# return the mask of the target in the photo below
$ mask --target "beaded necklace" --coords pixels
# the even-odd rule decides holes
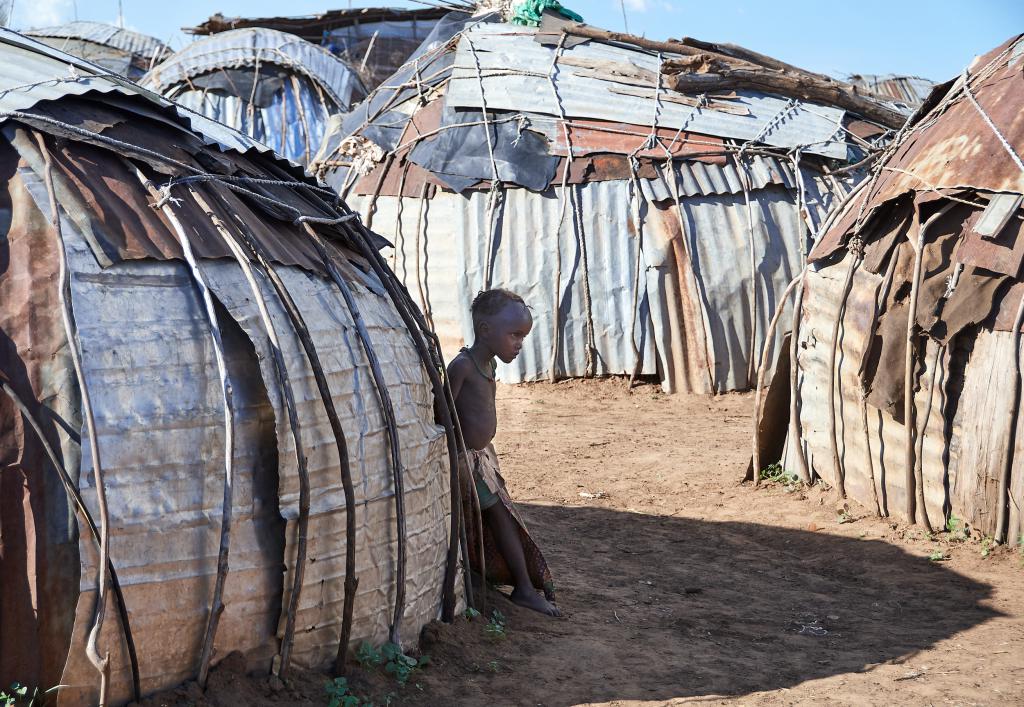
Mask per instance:
[[[496,362],[493,356],[490,360],[491,375],[489,375],[482,370],[476,360],[470,352],[469,347],[462,347],[460,352],[465,354],[473,363],[479,374],[487,380],[493,382],[495,381],[496,366]]]

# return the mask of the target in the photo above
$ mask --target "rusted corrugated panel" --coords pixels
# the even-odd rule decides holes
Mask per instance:
[[[953,85],[948,95],[952,99],[921,118],[908,139],[888,161],[879,178],[871,187],[867,206],[868,210],[905,192],[970,187],[987,191],[1024,193],[1024,175],[993,130],[963,91],[963,78]],[[971,69],[971,91],[978,103],[1018,155],[1024,152],[1024,113],[1021,109],[1021,97],[1024,93],[1024,81],[1021,77],[1020,63],[1024,50],[1024,39],[1019,35],[982,58]],[[844,233],[850,224],[839,221],[830,231]]]
[[[7,396],[0,392],[0,535],[0,672],[0,684],[54,685],[59,682],[71,630],[78,579],[78,545],[75,519],[55,470],[48,464],[41,444]],[[68,357],[56,286],[50,275],[57,270],[56,240],[15,171],[19,159],[0,141],[0,179],[6,186],[0,193],[0,217],[7,225],[0,241],[0,304],[0,371],[43,426],[50,444],[71,470],[78,470],[78,448],[57,428],[61,422],[77,429],[79,402]]]
[[[836,421],[838,446],[848,494],[867,508],[875,509],[875,494],[893,516],[905,517],[905,427],[887,414],[867,404],[867,436],[865,431],[859,370],[865,352],[875,294],[882,277],[859,267],[855,274],[842,323],[837,366]],[[802,433],[814,471],[835,487],[839,481],[832,457],[829,427],[828,389],[831,337],[851,256],[829,267],[809,272],[801,317],[799,363],[802,379],[799,392]],[[923,468],[928,516],[934,526],[942,526],[946,496],[944,484],[946,443],[944,415],[949,366],[947,353],[936,358],[936,345],[929,340],[915,395],[918,429],[924,429]],[[795,470],[796,463],[789,449],[787,467]],[[932,370],[938,360],[933,391]],[[875,490],[873,494],[870,475],[874,475]]]

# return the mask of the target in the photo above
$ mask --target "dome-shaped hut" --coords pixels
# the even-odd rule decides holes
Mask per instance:
[[[250,138],[124,82],[102,77],[104,70],[9,31],[0,30],[0,464],[4,470],[0,507],[0,683],[58,686],[60,704],[118,704],[195,677],[234,650],[247,655],[251,668],[325,667],[356,641],[415,643],[421,627],[441,612],[450,619],[456,605],[452,501],[454,433],[434,423],[439,364],[416,312],[377,253],[382,241],[295,167]]]
[[[74,21],[62,25],[28,30],[26,34],[45,44],[89,61],[137,82],[151,68],[171,55],[171,49],[159,39],[117,26],[91,21]]]
[[[780,458],[784,468],[807,478],[815,474],[869,508],[940,529],[953,517],[981,535],[1018,543],[1024,528],[1024,417],[1021,413],[1021,328],[1024,323],[1024,108],[1023,39],[1018,37],[975,61],[959,79],[939,87],[892,145],[848,204],[834,214],[813,251],[801,289],[795,371],[778,372],[777,402],[769,400],[760,438],[760,467]],[[784,409],[791,394],[793,415],[787,426]]]
[[[396,245],[391,263],[434,323],[449,357],[472,335],[468,304],[479,289],[498,285],[520,292],[534,308],[535,326],[518,360],[497,369],[504,382],[615,374],[656,376],[667,391],[721,392],[749,387],[767,323],[781,292],[800,269],[812,235],[828,207],[851,187],[857,163],[873,150],[872,141],[903,122],[903,116],[831,80],[731,46],[649,40],[607,32],[546,14],[540,28],[503,23],[497,15],[453,14],[444,19],[407,64],[346,117],[325,143],[313,166]]]
[[[323,138],[330,116],[346,112],[366,94],[357,73],[348,64],[325,49],[288,33],[264,28],[244,28],[221,33],[195,41],[151,70],[139,83],[184,106],[236,129],[273,148],[276,152],[300,164],[307,164]]]

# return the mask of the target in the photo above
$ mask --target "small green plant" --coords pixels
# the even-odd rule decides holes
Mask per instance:
[[[507,618],[498,610],[494,608],[491,618],[485,627],[485,633],[488,637],[496,639],[504,639],[507,635]]]
[[[469,620],[475,619],[481,615],[479,611],[472,607],[467,607],[465,611],[465,617]]]
[[[760,481],[777,482],[783,481],[786,475],[781,463],[774,463],[760,470]]]
[[[325,690],[329,698],[328,707],[362,707],[363,702],[358,696],[351,693],[346,677],[337,677],[325,684]]]
[[[487,668],[491,673],[496,673],[500,671],[500,665],[498,661],[492,660],[487,663]]]
[[[941,550],[935,549],[928,557],[929,560],[935,562],[940,562],[949,559],[945,553]]]
[[[41,693],[38,688],[32,689],[30,695],[30,688],[18,682],[14,682],[7,690],[0,690],[0,707],[34,707],[38,704],[37,700],[66,686],[60,685],[51,688]]]
[[[988,558],[990,555],[994,547],[994,543],[991,537],[985,536],[987,537],[982,538],[981,545],[981,558]]]
[[[385,661],[385,671],[395,677],[400,686],[404,686],[413,672],[429,663],[429,656],[425,655],[418,659],[405,654],[399,645],[392,643],[386,643],[381,650],[381,654]]]
[[[384,661],[382,654],[367,641],[363,641],[357,650],[355,656],[358,663],[365,668],[371,668],[381,665]]]
[[[946,523],[946,529],[949,534],[949,540],[952,542],[963,542],[967,540],[969,536],[969,530],[967,526],[962,520],[951,514]]]

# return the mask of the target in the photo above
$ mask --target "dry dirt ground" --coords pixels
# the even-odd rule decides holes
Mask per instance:
[[[954,543],[947,532],[930,539],[917,529],[875,518],[854,503],[845,508],[831,490],[768,483],[757,489],[738,483],[749,457],[750,395],[710,398],[664,395],[653,385],[628,392],[620,379],[500,388],[497,448],[509,486],[549,559],[564,617],[553,621],[514,606],[494,591],[488,601],[507,616],[504,637],[487,633],[484,618],[428,626],[422,647],[432,660],[400,690],[386,675],[356,671],[352,688],[380,706],[391,692],[397,705],[672,705],[693,702],[738,705],[840,704],[959,705],[1024,704],[1024,554],[1002,548],[986,553],[978,537]],[[230,665],[214,672],[207,696],[186,688],[146,704],[323,704],[323,676],[305,673],[281,690]]]

